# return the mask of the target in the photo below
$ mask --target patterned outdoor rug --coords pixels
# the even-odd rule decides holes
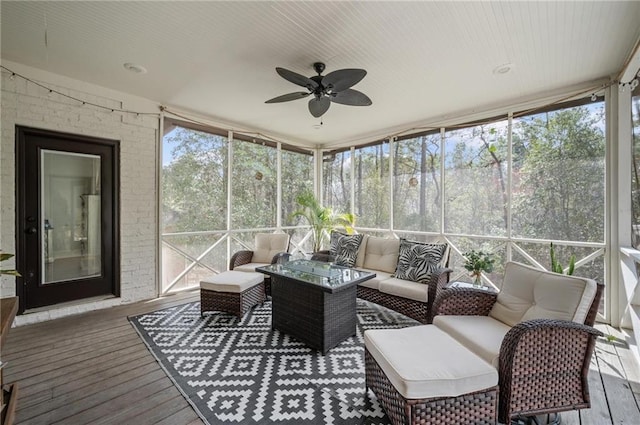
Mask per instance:
[[[390,424],[389,420],[371,391],[365,393],[363,330],[378,328],[397,328],[416,325],[415,321],[388,309],[358,299],[357,307],[358,325],[356,336],[348,339],[330,351],[324,356],[285,334],[271,329],[271,303],[267,302],[251,311],[240,322],[236,317],[224,313],[212,312],[201,318],[199,303],[195,302],[128,318],[163,368],[207,424]]]

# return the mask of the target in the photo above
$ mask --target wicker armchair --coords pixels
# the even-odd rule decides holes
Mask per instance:
[[[586,303],[587,310],[583,315],[584,320],[579,323],[575,321],[539,318],[524,320],[510,327],[500,345],[497,367],[499,375],[499,393],[498,418],[501,423],[508,423],[537,415],[556,414],[563,411],[590,408],[590,401],[587,376],[596,338],[603,334],[593,328],[603,289],[603,284],[596,284],[596,289],[590,305]],[[433,305],[434,324],[438,325],[438,316],[446,315],[465,316],[484,316],[495,315],[494,307],[498,301],[499,295],[472,288],[451,288],[440,291]],[[548,272],[541,271],[516,263],[508,263],[503,286],[503,293],[507,286],[525,286],[520,280],[508,277],[523,273],[539,273],[538,279],[572,279]],[[509,294],[502,301],[508,300]]]
[[[248,272],[255,272],[255,268],[284,261],[288,261],[290,255],[288,252],[290,239],[289,235],[280,233],[276,234],[258,233],[255,237],[254,250],[243,250],[235,252],[231,257],[229,265],[229,270],[243,271]],[[267,295],[270,295],[270,278],[265,275],[265,290]]]

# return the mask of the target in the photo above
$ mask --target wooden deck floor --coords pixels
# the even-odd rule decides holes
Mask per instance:
[[[4,377],[6,382],[19,382],[19,391],[17,424],[161,424],[174,425],[203,423],[162,370],[128,321],[126,317],[198,299],[196,293],[183,293],[158,299],[11,329],[2,354],[2,360],[7,363]],[[640,425],[640,369],[624,340],[610,342],[603,339],[598,343],[590,375],[590,389],[592,396],[592,409],[576,412],[563,413],[563,423],[570,425],[596,425],[615,424]],[[622,339],[623,334],[606,325],[598,325],[599,330]]]

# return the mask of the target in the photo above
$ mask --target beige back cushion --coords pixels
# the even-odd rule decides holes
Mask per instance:
[[[366,249],[363,267],[369,269],[384,271],[390,273],[394,273],[397,265],[399,252],[399,245],[400,241],[397,239],[390,239],[370,236],[367,240],[365,248]]]
[[[369,236],[367,235],[363,235],[363,238],[361,242],[359,247],[358,254],[355,265],[356,268],[362,268],[364,267],[364,263],[366,251],[366,246]]]
[[[270,233],[258,233],[255,237],[255,241],[252,259],[251,261],[255,263],[270,263],[275,255],[281,252],[287,252],[289,244],[289,235],[280,233],[276,234]]]
[[[538,269],[515,262],[508,262],[505,269],[502,291],[498,294],[497,301],[489,315],[495,319],[511,326],[523,321],[541,318],[567,320],[583,324],[596,293],[596,282],[590,279],[563,275]]]

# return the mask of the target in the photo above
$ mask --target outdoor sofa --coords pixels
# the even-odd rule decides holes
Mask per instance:
[[[340,256],[342,245],[349,244],[354,237],[360,239],[352,266],[357,269],[375,273],[377,277],[359,284],[357,288],[357,297],[383,306],[401,313],[422,323],[430,323],[432,305],[437,293],[448,283],[451,269],[447,268],[449,259],[449,248],[447,244],[434,244],[365,235],[343,235],[337,232],[332,232],[331,249],[314,253],[313,259],[325,261],[334,261]],[[420,262],[429,269],[426,273],[410,267],[412,263]],[[399,263],[409,268],[402,274],[405,278],[396,277],[399,271]],[[402,251],[410,255],[403,260]]]

